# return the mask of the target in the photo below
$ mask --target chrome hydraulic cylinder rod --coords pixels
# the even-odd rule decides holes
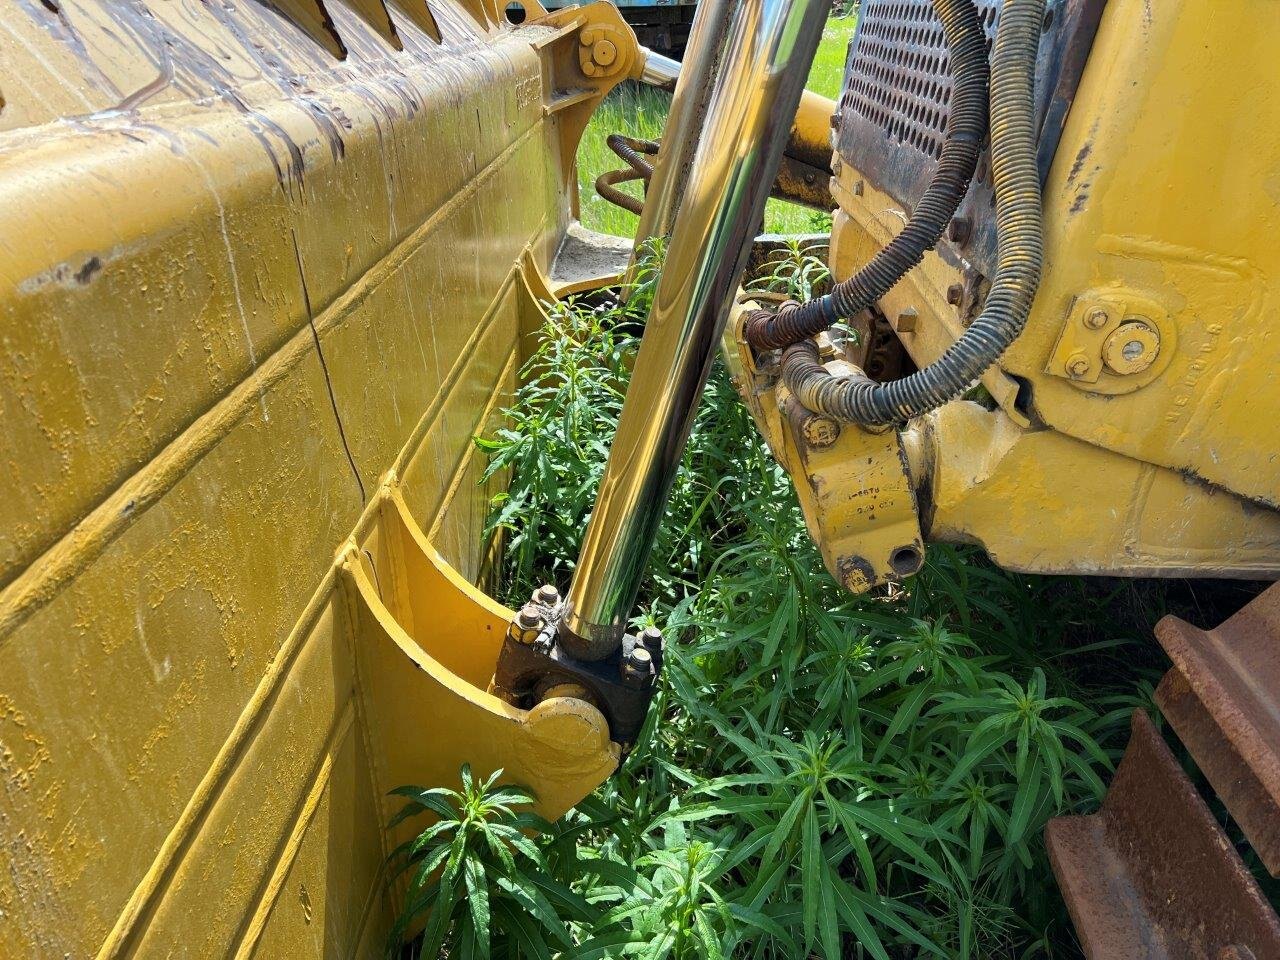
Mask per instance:
[[[691,30],[683,64],[653,55],[646,62],[643,79],[657,86],[666,86],[665,82],[649,81],[650,67],[663,69],[656,75],[664,81],[670,76],[674,90],[652,179],[645,192],[645,199],[635,239],[636,255],[640,254],[642,245],[652,237],[669,235],[689,177],[711,97],[715,89],[715,79],[730,25],[735,0],[701,0]]]
[[[672,233],[609,458],[573,576],[559,630],[560,645],[572,656],[585,660],[604,660],[620,646],[706,379],[791,129],[803,86],[830,7],[829,0],[739,0],[730,25],[715,86]]]

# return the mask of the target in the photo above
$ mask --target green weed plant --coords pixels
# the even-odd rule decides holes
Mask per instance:
[[[1122,636],[1110,636],[1110,610],[1071,581],[1000,572],[969,549],[932,545],[923,571],[900,586],[865,597],[848,596],[827,574],[809,537],[789,478],[769,454],[721,366],[708,383],[645,580],[637,626],[655,622],[668,636],[664,672],[646,727],[620,772],[558,824],[544,827],[511,858],[573,893],[532,907],[499,883],[511,870],[483,833],[444,854],[442,836],[457,845],[460,827],[443,828],[418,851],[415,913],[435,898],[452,919],[431,927],[432,943],[447,929],[450,956],[709,958],[991,958],[1071,955],[1068,924],[1048,867],[1041,831],[1051,816],[1094,808],[1125,742],[1131,710],[1149,700],[1150,685]],[[502,576],[507,594],[518,598],[545,581],[565,587],[608,452],[655,276],[647,267],[629,297],[574,298],[552,306],[502,430],[477,442],[512,483],[494,503],[489,531],[507,539]],[[797,246],[764,281],[775,291],[795,296],[824,278],[812,255]],[[447,894],[468,882],[471,856],[480,860],[489,890],[491,932]],[[453,886],[427,879],[430,864],[442,865]],[[475,783],[464,777],[462,796],[474,804]]]

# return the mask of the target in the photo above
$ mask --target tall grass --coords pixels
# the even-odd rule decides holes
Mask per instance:
[[[596,112],[584,133],[577,155],[581,222],[591,229],[623,236],[634,236],[638,221],[636,216],[603,200],[595,192],[594,183],[599,174],[623,165],[604,143],[610,132],[646,139],[659,139],[662,135],[671,95],[651,88],[628,82],[616,87]],[[828,20],[807,84],[810,89],[834,100],[840,95],[846,51],[856,23],[852,17]],[[805,233],[825,230],[829,223],[807,208],[771,199],[766,210],[765,231],[777,233]],[[640,197],[638,184],[630,183],[621,188]]]

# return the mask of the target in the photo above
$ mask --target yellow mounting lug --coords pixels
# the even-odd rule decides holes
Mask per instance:
[[[810,535],[820,548],[826,568],[847,589],[857,594],[917,571],[923,563],[924,549],[915,489],[918,479],[909,468],[903,435],[897,431],[870,432],[852,424],[842,424],[804,409],[779,380],[775,359],[759,364],[743,333],[744,320],[759,304],[762,294],[739,295],[721,343],[722,353],[734,384],[776,459],[791,474]],[[826,364],[835,375],[852,371],[851,365],[833,359]],[[819,338],[824,357],[831,355],[830,344]]]
[[[551,696],[526,712],[492,694],[491,682],[503,639],[514,612],[493,601],[451,567],[416,524],[396,487],[385,488],[368,530],[339,560],[362,695],[361,709],[372,732],[374,776],[384,798],[383,823],[399,805],[386,791],[405,784],[432,786],[454,783],[464,761],[483,775],[501,768],[504,781],[525,785],[536,795],[538,813],[556,819],[614,772],[621,756],[602,713],[586,702],[570,696]],[[404,824],[386,842],[391,850],[411,835],[413,824]]]
[[[566,159],[575,157],[578,144],[592,114],[610,90],[625,79],[639,79],[643,71],[646,54],[616,6],[602,0],[581,7],[571,6],[540,15],[528,22],[539,26],[555,28],[554,32],[531,42],[543,62],[542,94],[543,114],[558,119],[561,158],[566,158],[563,168],[566,185],[576,182],[574,165]]]
[[[781,415],[784,463],[794,479],[809,533],[820,547],[827,570],[849,591],[857,594],[918,571],[923,564],[924,550],[916,497],[901,436],[895,429],[872,433],[853,424],[843,424],[805,409],[779,384],[775,396]],[[832,361],[827,367],[838,373],[844,364]]]

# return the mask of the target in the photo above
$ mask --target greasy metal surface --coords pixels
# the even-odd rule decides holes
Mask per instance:
[[[1175,665],[1156,690],[1157,703],[1271,873],[1280,876],[1280,595],[1279,585],[1271,588],[1215,629],[1201,630],[1175,617],[1167,617],[1156,626],[1156,636]]]
[[[567,596],[560,641],[579,659],[604,659],[619,645],[637,593],[705,380],[772,183],[829,7],[818,0],[752,0],[739,5],[727,39],[716,88],[708,107],[703,134],[675,224],[610,453]]]
[[[1088,960],[1219,960],[1224,957],[1251,956],[1259,960],[1280,957],[1280,921],[1146,714],[1136,710],[1131,740],[1099,813],[1093,815],[1055,818],[1046,827],[1046,840],[1052,864]]]
[[[629,634],[610,658],[585,662],[572,657],[556,640],[563,604],[543,608],[544,618],[540,629],[527,630],[523,640],[507,635],[493,671],[492,691],[508,702],[531,710],[553,691],[572,689],[583,700],[594,706],[603,715],[605,740],[612,740],[626,750],[635,742],[646,720],[662,664],[661,650],[654,656],[637,636]],[[649,664],[642,672],[629,662],[632,651],[637,648],[651,655]]]
[[[479,5],[432,0],[438,44],[416,4],[331,3],[318,40],[301,4],[17,2],[0,23],[0,423],[0,906],[0,956],[379,956],[392,907],[382,875],[385,777],[437,778],[460,758],[438,717],[404,713],[375,737],[365,699],[377,677],[358,664],[350,582],[334,555],[370,518],[382,482],[390,476],[431,545],[468,579],[479,576],[487,488],[471,442],[514,388],[518,334],[536,326],[530,287],[557,247],[569,216],[562,101],[579,40],[553,70],[538,42],[558,37],[563,27],[503,28]],[[410,739],[440,767],[391,766],[383,755]],[[371,547],[377,592],[398,574]],[[603,768],[589,737],[576,740],[595,758],[574,776]],[[579,74],[578,105],[599,96]],[[416,669],[402,655],[395,676]],[[544,758],[525,769],[555,771]]]
[[[948,118],[951,91],[950,64],[941,26],[929,0],[867,0],[860,9],[859,23],[847,59],[844,91],[840,103],[836,153],[875,185],[909,210],[932,176],[941,153]],[[1047,175],[1106,0],[1049,0],[1037,71],[1037,127],[1040,132],[1039,161],[1042,175]],[[973,225],[966,237],[944,239],[945,245],[980,270],[990,274],[995,264],[995,240],[990,165],[985,155],[966,200],[957,216]],[[1003,0],[975,0],[990,43],[994,36]]]

